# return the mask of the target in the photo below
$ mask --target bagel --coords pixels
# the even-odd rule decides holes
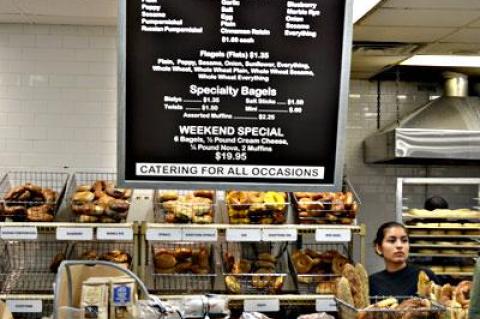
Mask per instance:
[[[27,212],[27,210],[24,206],[18,205],[14,205],[12,206],[5,206],[4,209],[4,214],[8,216],[16,216],[20,217],[22,216],[26,216]]]
[[[17,186],[10,189],[4,197],[5,200],[11,200],[18,199],[19,196],[26,191],[26,190],[25,186],[21,185],[22,186]]]
[[[120,199],[114,199],[110,201],[109,200],[108,206],[111,210],[121,213],[121,212],[125,212],[129,209],[130,205],[127,201]]]
[[[251,191],[252,192],[247,192],[248,202],[254,204],[262,204],[264,201],[265,193],[261,192]]]
[[[265,261],[268,261],[274,263],[276,262],[276,258],[269,253],[265,252],[263,253],[258,254],[257,259]]]
[[[106,189],[106,182],[103,180],[98,180],[94,182],[91,188],[94,192],[98,191],[102,191]]]
[[[336,288],[335,282],[330,282],[326,281],[324,282],[319,282],[315,289],[315,293],[318,294],[335,294]]]
[[[77,186],[75,192],[84,192],[88,191],[88,192],[92,191],[92,185],[86,184],[81,185]]]
[[[271,281],[272,279],[273,281],[273,277],[269,275],[263,275],[265,276],[259,275],[255,275],[253,276],[252,277],[252,285],[253,287],[258,289],[262,289],[270,285]],[[254,273],[261,274],[268,274],[273,272],[269,269],[265,269],[261,268]]]
[[[20,194],[16,200],[21,201],[26,201],[30,200],[31,196],[31,192],[27,190],[24,191],[24,192]],[[41,198],[40,200],[42,200]]]
[[[202,268],[209,268],[209,254],[208,250],[204,247],[201,247],[198,253],[197,258],[198,265]]]
[[[183,262],[179,263],[175,266],[175,272],[178,273],[185,273],[191,271],[192,265],[192,263],[188,261],[187,262]]]
[[[73,213],[80,215],[93,215],[95,214],[91,214],[95,211],[95,205],[91,202],[85,202],[83,203],[72,203],[71,208]]]
[[[52,209],[51,205],[45,204],[44,205],[36,206],[31,207],[27,209],[26,218],[28,221],[35,222],[51,222],[55,219],[52,213]]]
[[[177,200],[179,196],[177,191],[164,191],[159,194],[160,201],[162,201]]]
[[[108,187],[105,191],[107,195],[108,195],[117,199],[122,199],[124,196],[126,192],[126,189],[113,187]]]
[[[299,199],[298,198],[297,205],[298,209],[301,210],[306,211],[311,209],[310,206],[311,202],[312,204],[312,199],[309,197],[303,197]]]
[[[266,205],[267,208],[275,210],[283,210],[285,207],[285,193],[277,192],[266,192],[264,196],[264,201]]]
[[[192,257],[192,249],[187,247],[176,247],[174,251],[174,255],[177,259],[178,260],[185,260]]]
[[[79,215],[77,221],[81,223],[95,223],[100,219],[97,216],[83,215]]]
[[[81,204],[89,202],[93,202],[94,198],[95,200],[95,195],[94,193],[85,191],[86,192],[77,192],[73,194],[72,198],[72,202],[75,204]]]
[[[174,255],[168,252],[160,252],[154,255],[154,262],[155,268],[165,269],[174,268],[177,262],[177,261]]]
[[[248,196],[246,192],[240,191],[232,191],[228,193],[227,198],[227,202],[235,209],[244,209],[248,208]]]
[[[131,260],[132,260],[131,256],[127,253],[120,250],[113,250],[102,255],[100,259],[103,260],[110,261],[115,263],[126,264],[130,264]]]
[[[301,274],[304,274],[309,272],[312,268],[314,264],[312,258],[306,254],[302,252],[298,252],[298,254],[294,254],[294,256],[292,256],[293,263],[297,272]]]
[[[194,196],[196,197],[200,197],[207,198],[213,200],[214,198],[215,192],[212,190],[195,190],[193,193]]]

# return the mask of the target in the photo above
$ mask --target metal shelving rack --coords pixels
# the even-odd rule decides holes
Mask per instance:
[[[458,268],[454,272],[452,267],[448,270],[434,272],[438,275],[443,275],[459,277],[471,277],[473,273],[472,267],[474,259],[478,257],[480,252],[480,227],[478,227],[480,220],[480,215],[471,214],[464,217],[453,214],[449,216],[444,213],[439,217],[429,214],[425,217],[408,214],[409,209],[422,209],[424,200],[433,195],[439,195],[446,198],[452,209],[468,208],[474,211],[480,211],[480,178],[430,178],[398,178],[396,196],[396,215],[397,221],[407,224],[412,242],[411,247],[413,251],[409,255],[417,262],[425,261],[438,269],[447,267],[449,261]],[[433,256],[442,258],[447,265],[437,265],[431,260]],[[462,268],[471,269],[466,271]]]

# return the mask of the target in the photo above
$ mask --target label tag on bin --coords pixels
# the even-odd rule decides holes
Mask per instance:
[[[226,241],[237,242],[260,242],[262,239],[262,230],[260,229],[232,228],[226,230]]]
[[[42,313],[42,300],[6,300],[6,304],[9,310],[13,313]]]
[[[280,303],[279,299],[264,299],[250,300],[246,299],[248,300],[244,300],[244,311],[249,312],[276,312],[280,311]]]
[[[56,239],[59,240],[93,240],[93,228],[81,227],[83,228],[76,228],[58,227],[56,231]]]
[[[146,239],[150,241],[178,241],[182,240],[182,230],[178,228],[155,228],[153,229],[147,229],[146,234]]]
[[[197,229],[191,228],[184,228],[183,231],[183,235],[182,239],[185,241],[197,241],[201,242],[212,241],[217,241],[218,239],[218,234],[217,229],[209,228],[201,228]]]
[[[38,238],[38,234],[37,229],[36,227],[1,227],[0,230],[0,238],[3,240],[35,240]]]
[[[297,229],[289,228],[291,229],[282,229],[267,228],[263,229],[263,241],[271,241],[269,242],[278,241],[296,241],[297,239]]]
[[[103,228],[98,228],[97,231],[96,238],[99,240],[133,240],[133,229],[131,228],[117,228],[113,227],[107,228],[101,227]]]
[[[322,299],[316,299],[316,311],[319,312],[330,312],[337,311],[337,306],[334,298],[326,298]]]
[[[317,229],[316,232],[315,238],[317,242],[350,242],[351,240],[351,233],[350,229]]]

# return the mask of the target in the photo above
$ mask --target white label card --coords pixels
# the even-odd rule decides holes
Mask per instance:
[[[7,299],[6,304],[9,310],[13,313],[42,313],[42,300],[8,300]]]
[[[226,230],[226,239],[227,241],[238,242],[258,242],[262,240],[262,230],[260,229],[252,229],[232,228]]]
[[[267,229],[263,229],[263,241],[296,241],[297,239],[297,229],[275,229],[265,228]]]
[[[147,229],[146,235],[146,239],[150,241],[172,241],[170,240],[177,241],[182,240],[182,230],[179,228],[155,228],[153,229]]]
[[[93,240],[93,228],[85,228],[87,227],[80,228],[76,228],[58,227],[56,231],[56,236],[57,240]]]
[[[218,237],[218,234],[217,229],[212,229],[208,228],[202,229],[186,228],[184,229],[183,230],[183,235],[182,239],[185,241],[198,241],[202,242],[207,241],[217,241]]]
[[[316,237],[316,241],[321,242],[350,242],[351,240],[351,233],[350,229],[317,229],[315,239]]]
[[[337,306],[334,298],[327,298],[325,299],[316,299],[316,311],[321,312],[330,312],[337,311]]]
[[[96,239],[101,240],[133,240],[133,229],[131,228],[117,228],[113,227],[107,228],[102,227],[97,229]]]
[[[245,300],[244,303],[244,311],[249,312],[276,312],[280,311],[280,300],[278,299],[258,299],[256,300]]]
[[[37,229],[36,227],[1,227],[0,230],[0,238],[4,240],[35,240],[38,238],[38,234]]]

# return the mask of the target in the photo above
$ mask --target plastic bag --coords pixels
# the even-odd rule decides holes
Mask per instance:
[[[335,319],[334,317],[324,312],[320,313],[315,313],[302,315],[297,318],[298,319]]]

